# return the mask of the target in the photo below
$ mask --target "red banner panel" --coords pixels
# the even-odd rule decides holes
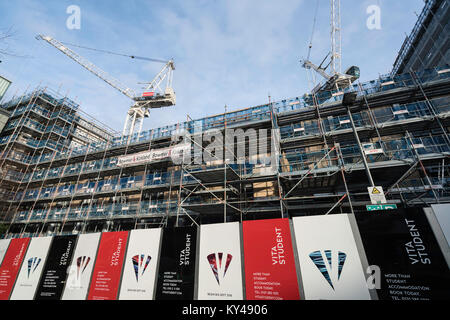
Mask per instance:
[[[88,300],[116,300],[117,298],[120,281],[128,238],[128,231],[122,231],[120,232],[110,232],[102,233],[97,256],[92,277],[88,296]]]
[[[30,241],[30,238],[20,238],[16,239],[12,239],[10,243],[7,251],[2,262],[0,270],[0,300],[8,300],[14,285],[17,276],[22,264],[28,245]]]
[[[244,221],[243,226],[244,259],[245,263],[246,300],[300,300],[296,270],[289,223],[289,219],[270,219],[266,220]]]

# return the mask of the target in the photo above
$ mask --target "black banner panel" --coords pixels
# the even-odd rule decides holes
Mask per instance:
[[[35,300],[60,300],[68,274],[68,267],[70,266],[77,238],[77,235],[71,235],[69,236],[55,236],[50,247],[47,260],[36,292]]]
[[[165,300],[192,300],[194,296],[195,266],[196,252],[196,245],[197,229],[194,227],[184,227],[180,228],[174,228],[164,229],[162,243],[156,293],[156,299]]]
[[[381,211],[375,214],[371,213],[357,214],[356,219],[369,265],[372,266],[373,282],[376,286],[377,268],[381,277],[377,289],[379,299],[386,300],[448,300],[450,296],[450,273],[434,234],[422,209],[417,207],[404,209]]]

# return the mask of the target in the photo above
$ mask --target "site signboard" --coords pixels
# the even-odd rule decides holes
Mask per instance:
[[[161,228],[147,229],[132,230],[130,234],[122,279],[119,296],[119,300],[153,300],[156,277],[156,271],[158,263],[161,234]]]
[[[192,300],[194,297],[194,292],[196,263],[197,227],[178,227],[176,228],[168,228],[164,229],[163,234],[159,268],[156,295],[156,299],[173,300]]]
[[[71,235],[67,236],[54,236],[49,251],[47,261],[44,266],[43,273],[39,283],[35,299],[38,300],[60,300],[66,281],[68,273],[68,269],[72,260],[72,256],[75,248],[77,237],[76,235]]]
[[[0,266],[1,266],[4,256],[5,255],[9,245],[10,241],[10,239],[0,239]]]
[[[262,220],[244,221],[242,225],[243,233],[243,241],[245,268],[246,300],[296,300],[300,299],[291,235],[289,223],[289,219],[270,219]]]
[[[120,281],[128,238],[129,231],[121,231],[119,232],[104,232],[101,236],[99,247],[88,294],[88,300],[116,300],[117,298]]]
[[[223,300],[227,299],[238,300],[243,300],[243,286],[241,256],[240,226],[239,222],[228,222],[230,223],[208,224],[204,224],[200,226],[199,270],[198,277],[198,300]]]
[[[44,264],[45,264],[48,252],[53,237],[37,237],[31,239],[30,243],[15,284],[10,300],[33,300],[43,269]]]
[[[367,187],[368,191],[371,201],[372,205],[382,204],[386,204],[387,201],[386,200],[385,195],[381,186],[373,186],[371,187]]]
[[[72,262],[68,270],[68,276],[62,297],[62,300],[85,300],[87,295],[94,264],[95,263],[98,246],[101,233],[91,233],[79,235],[74,253],[73,254]]]
[[[382,204],[378,205],[366,205],[367,212],[368,211],[373,211],[386,210],[390,210],[397,209],[397,205],[395,204]]]
[[[187,155],[191,148],[190,144],[182,144],[180,145],[176,145],[171,147],[156,149],[151,150],[133,154],[121,156],[118,159],[118,166],[121,167],[138,164],[145,163],[149,163],[163,160],[170,159],[174,162],[183,160],[184,155]]]
[[[28,247],[31,238],[17,238],[10,241],[8,248],[4,256],[2,263],[0,267],[0,300],[8,300],[12,291],[15,281],[20,269]]]
[[[378,266],[381,273],[380,287],[377,291],[380,299],[391,300],[416,300],[449,299],[450,272],[426,216],[421,208],[407,208],[405,209],[391,210],[378,214],[357,214],[356,218],[367,258],[369,264]]]
[[[333,215],[305,216],[292,218],[299,261],[302,286],[306,300],[320,300],[324,299],[339,300],[367,300],[371,298],[360,256],[350,222],[348,214],[337,214]]]

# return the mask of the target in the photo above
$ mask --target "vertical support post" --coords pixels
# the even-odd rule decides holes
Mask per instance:
[[[224,156],[224,223],[228,222],[226,220],[227,194],[226,192],[227,172],[226,168],[227,164],[227,156],[226,147],[227,139],[226,135],[227,131],[227,124],[226,119],[227,107],[225,104],[224,109]]]
[[[346,181],[345,174],[343,157],[341,151],[340,146],[337,144],[335,144],[335,145],[337,152],[338,158],[341,160],[339,160],[341,163],[341,172],[345,188],[349,203],[350,209],[352,214],[354,214],[353,206],[351,200],[350,191],[349,193],[348,187]]]
[[[352,126],[353,132],[359,148],[361,156],[362,157],[365,169],[370,184],[373,188],[375,186],[365,155],[364,151],[362,147],[356,127],[354,123],[354,122],[350,108],[356,98],[356,93],[353,92],[349,93],[345,93],[344,96],[342,105],[346,106],[348,115]]]
[[[416,73],[412,70],[410,72],[412,78],[420,90],[427,103],[428,107],[432,113],[434,118],[438,124],[443,133],[448,146],[450,146],[450,139],[448,135],[447,131],[442,124],[432,104],[429,100],[418,78]]]
[[[435,190],[433,188],[432,183],[428,175],[424,166],[423,165],[419,155],[414,147],[412,139],[410,134],[409,131],[406,131],[406,136],[409,142],[410,146],[410,147],[413,151],[419,163],[427,181],[434,196],[438,204],[439,203],[440,203],[438,195],[437,195]]]

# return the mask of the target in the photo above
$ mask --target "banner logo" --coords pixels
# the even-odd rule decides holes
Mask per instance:
[[[336,263],[332,263],[332,250],[325,250],[323,251],[315,251],[309,254],[309,256],[313,262],[330,285],[334,291],[333,282],[331,278],[332,272],[336,273]],[[339,251],[338,253],[337,276],[337,280],[339,280],[341,275],[346,258],[347,255],[343,252]],[[326,257],[326,259],[323,258]],[[336,277],[333,278],[336,279]]]
[[[207,258],[213,273],[219,285],[220,285],[220,279],[223,279],[228,269],[232,259],[232,255],[231,254],[227,254],[226,262],[223,265],[222,260],[224,254],[221,252],[217,253],[213,253],[208,255]],[[218,260],[219,264],[217,266],[217,262]]]
[[[32,275],[40,263],[41,262],[41,258],[35,257],[31,257],[33,258],[28,259],[28,278],[30,277],[30,273]]]
[[[80,279],[80,276],[83,274],[91,259],[90,257],[85,256],[81,256],[77,258],[77,279]],[[81,273],[80,271],[81,269]]]
[[[148,254],[146,260],[145,257],[144,253],[140,255],[136,255],[132,257],[132,261],[137,282],[139,281],[139,277],[142,277],[147,268],[148,265],[151,259],[151,256],[149,255]],[[145,261],[145,263],[143,266],[144,259]]]

